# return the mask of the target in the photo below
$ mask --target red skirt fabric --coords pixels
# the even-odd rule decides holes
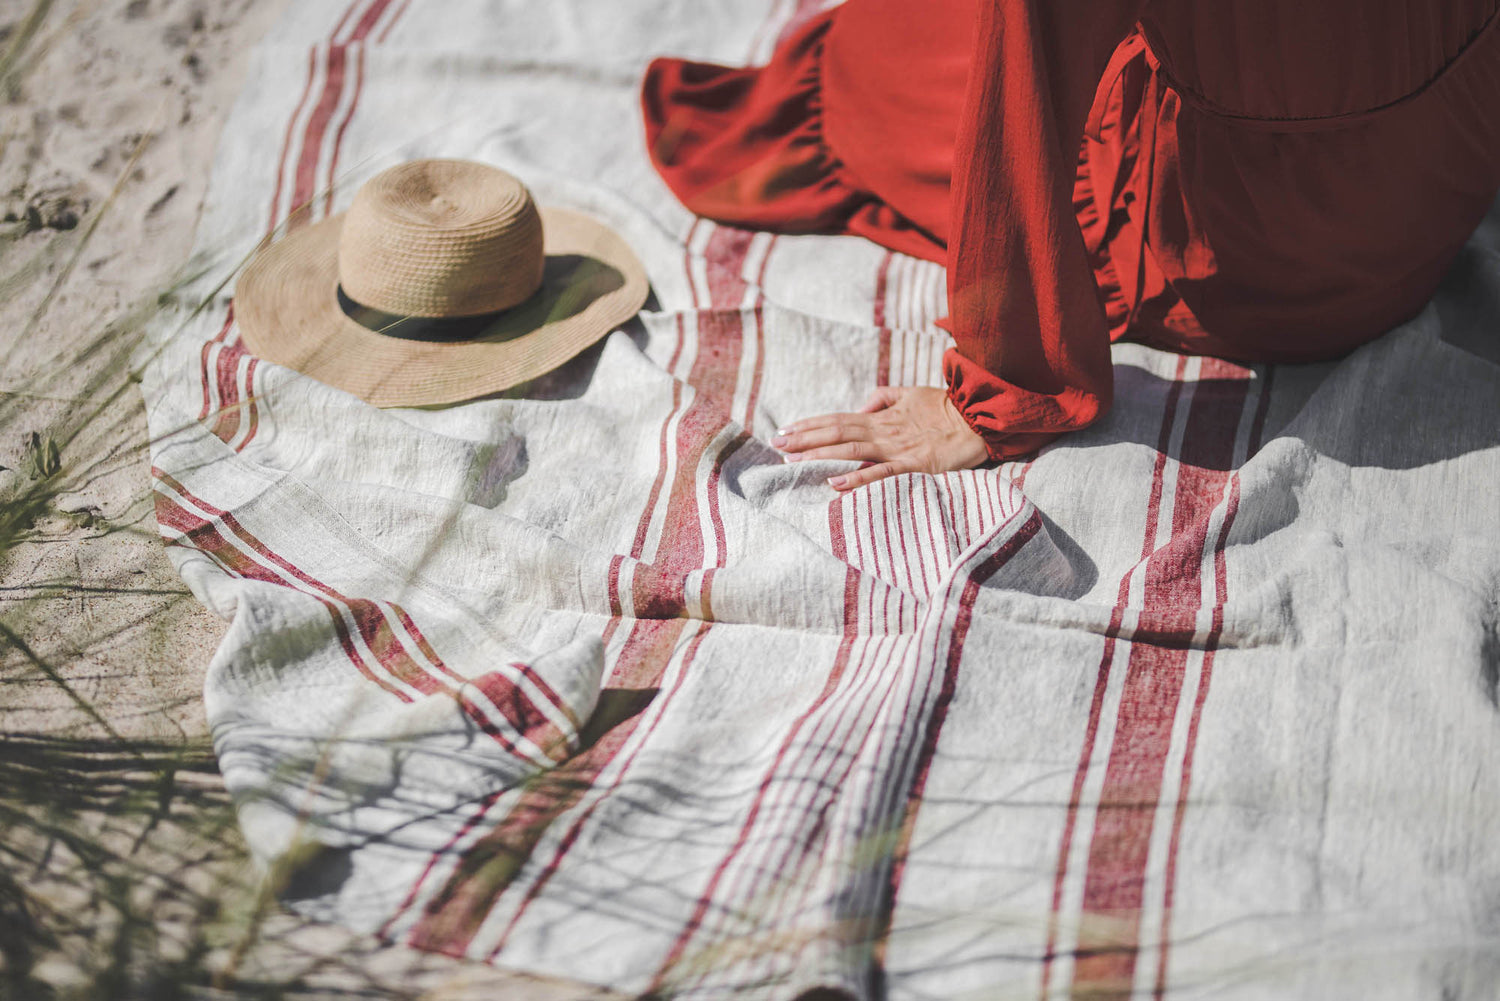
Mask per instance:
[[[660,174],[689,209],[727,223],[786,232],[852,233],[949,267],[949,324],[958,346],[944,359],[949,395],[997,459],[1019,456],[1103,413],[1112,395],[1108,343],[1121,338],[1244,361],[1300,361],[1336,357],[1420,311],[1500,184],[1500,39],[1495,0],[1226,0],[1222,3],[1004,0],[849,0],[787,38],[766,67],[743,70],[662,58],[651,65],[642,88],[648,146]]]

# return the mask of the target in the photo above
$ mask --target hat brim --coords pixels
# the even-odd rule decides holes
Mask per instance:
[[[235,311],[242,336],[251,353],[388,408],[453,403],[501,392],[555,369],[640,311],[650,288],[644,268],[621,236],[586,215],[557,208],[541,208],[547,263],[541,288],[524,303],[494,316],[480,331],[461,340],[429,341],[382,333],[351,319],[339,302],[338,250],[344,215],[337,215],[295,232],[261,251],[240,276],[235,291]]]

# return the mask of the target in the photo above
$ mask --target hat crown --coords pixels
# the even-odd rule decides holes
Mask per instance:
[[[509,309],[528,299],[541,285],[545,260],[541,217],[529,191],[519,179],[497,168],[468,161],[417,160],[384,170],[359,189],[346,215],[339,244],[339,280],[345,294],[357,303],[389,314],[423,317],[472,316]]]

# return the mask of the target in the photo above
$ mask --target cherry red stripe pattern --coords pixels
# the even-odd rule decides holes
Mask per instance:
[[[1206,644],[1201,678],[1193,705],[1186,741],[1167,855],[1164,879],[1162,916],[1159,936],[1161,952],[1153,994],[1156,1001],[1163,1001],[1166,995],[1172,909],[1182,831],[1191,785],[1193,761],[1204,708],[1209,692],[1215,653],[1221,638],[1228,595],[1226,561],[1226,546],[1240,501],[1240,474],[1237,467],[1230,476],[1227,509],[1213,550],[1215,598],[1212,614],[1212,625]],[[1274,380],[1274,367],[1266,366],[1262,380],[1245,458],[1255,455],[1261,448]]]
[[[606,632],[606,645],[621,626],[629,629],[611,668],[609,686],[615,690],[656,691],[659,704],[619,722],[589,748],[513,799],[505,816],[465,851],[441,888],[426,903],[407,940],[415,946],[455,954],[465,953],[524,863],[534,870],[489,953],[498,953],[561,866],[598,806],[623,785],[636,752],[621,758],[621,751],[643,726],[646,739],[670,707],[712,626],[712,569],[724,566],[729,553],[718,499],[723,466],[750,436],[744,428],[730,438],[731,404],[743,376],[741,358],[746,336],[761,337],[759,308],[739,309],[751,287],[742,275],[754,234],[715,227],[701,240],[702,221],[687,234],[688,247],[702,244],[707,284],[701,291],[694,281],[695,297],[710,307],[679,318],[678,337],[667,370],[678,372],[692,337],[692,356],[685,379],[677,383],[658,439],[658,469],[628,553],[612,557],[607,573],[612,621]],[[571,813],[576,814],[542,859],[532,858],[553,825]],[[747,392],[747,417],[754,414],[761,362],[757,352]],[[671,685],[661,691],[672,657],[682,651]],[[690,599],[697,601],[699,624],[689,630]],[[690,248],[686,265],[691,280],[698,265]],[[646,561],[655,526],[657,551]],[[707,514],[711,538],[705,538],[702,514]],[[689,593],[693,576],[699,576],[696,594]],[[711,544],[717,557],[705,558]],[[755,329],[745,331],[747,315]]]
[[[283,136],[266,231],[267,240],[275,233],[285,213],[288,233],[309,223],[325,145],[328,150],[326,212],[332,211],[333,186],[344,135],[355,114],[364,80],[364,43],[385,17],[380,37],[385,38],[407,7],[405,2],[392,11],[392,0],[361,0],[348,6],[333,30],[326,46],[316,47],[309,53],[306,83]],[[258,360],[250,356],[239,343],[229,343],[234,320],[231,306],[221,331],[204,346],[201,362],[205,405],[199,419],[214,435],[239,452],[248,446],[258,434],[261,417],[255,384]],[[298,142],[298,122],[304,123],[300,136],[300,153],[291,177],[290,206],[283,210],[282,200],[287,191],[287,165]],[[354,82],[346,100],[345,89],[352,57]],[[320,78],[323,84],[315,101],[313,96]],[[331,126],[334,132],[331,144],[327,138]]]
[[[1087,776],[1100,726],[1115,649],[1123,625],[1131,578],[1135,571],[1134,566],[1122,576],[1116,603],[1106,634],[1100,665],[1097,672],[1081,749],[1062,832],[1048,923],[1046,947],[1043,956],[1040,998],[1048,999],[1052,968],[1055,958],[1067,868]],[[1163,480],[1178,403],[1183,390],[1187,361],[1185,357],[1178,360],[1174,377],[1167,391],[1149,496],[1141,560],[1147,559],[1155,542],[1163,488]]]
[[[1071,989],[1073,994],[1129,993],[1136,979],[1143,908],[1147,906],[1148,860],[1174,727],[1181,713],[1189,713],[1186,747],[1167,851],[1162,934],[1165,942],[1178,844],[1192,757],[1227,598],[1223,552],[1238,504],[1236,453],[1252,381],[1243,369],[1204,358],[1190,387],[1185,380],[1186,359],[1181,359],[1167,397],[1147,513],[1141,562],[1123,577],[1105,643],[1059,851],[1040,996],[1048,997],[1070,860],[1088,773],[1101,766],[1097,747],[1119,642],[1129,640],[1110,745],[1103,750],[1103,781],[1093,811],[1092,835],[1087,850]],[[1193,705],[1181,702],[1195,655],[1202,658]],[[1213,568],[1213,595],[1203,594],[1205,555]],[[1141,607],[1127,610],[1133,581],[1140,580]],[[1165,991],[1165,945],[1155,979],[1157,991]],[[1181,446],[1171,455],[1173,430],[1182,421]],[[1166,509],[1166,472],[1172,473],[1170,510]],[[1267,392],[1263,382],[1256,382],[1262,414]],[[1166,544],[1157,545],[1162,527],[1168,528]],[[1188,396],[1187,413],[1177,412]]]
[[[418,632],[407,611],[394,604],[346,596],[300,570],[248,531],[234,515],[209,504],[161,469],[154,469],[157,519],[162,528],[178,534],[168,537],[168,544],[185,545],[202,552],[233,576],[294,588],[314,597],[327,610],[341,649],[359,673],[398,700],[410,703],[423,696],[450,696],[470,718],[508,752],[544,768],[567,754],[578,733],[571,714],[560,714],[561,696],[528,666],[517,664],[467,680],[448,667]],[[570,725],[559,725],[559,715]]]

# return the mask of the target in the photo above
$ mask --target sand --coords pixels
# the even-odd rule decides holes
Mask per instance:
[[[306,925],[268,903],[259,873],[248,863],[209,750],[201,697],[203,673],[226,625],[195,603],[164,556],[151,511],[143,404],[125,363],[135,334],[187,263],[219,131],[243,79],[248,53],[290,0],[0,0],[0,408],[0,626],[0,908],[0,996],[43,997],[56,990],[89,997],[165,996],[174,984],[195,996],[287,993],[295,997],[596,998],[601,992],[388,947],[333,929]]]

